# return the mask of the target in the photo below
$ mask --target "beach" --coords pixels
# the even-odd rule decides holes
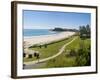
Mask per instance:
[[[28,37],[24,37],[24,47],[27,48],[34,45],[41,45],[50,43],[62,40],[67,38],[75,34],[75,32],[63,31],[65,32],[60,32],[57,34],[48,35],[34,36]]]

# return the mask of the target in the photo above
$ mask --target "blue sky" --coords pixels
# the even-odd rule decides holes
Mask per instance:
[[[80,25],[85,25],[89,24],[90,26],[91,21],[90,23],[91,18],[91,14],[89,13],[81,13],[67,12],[59,12],[45,11],[35,11],[27,10],[23,10],[23,21],[24,29],[52,29],[56,27],[67,28],[71,28],[78,29]]]

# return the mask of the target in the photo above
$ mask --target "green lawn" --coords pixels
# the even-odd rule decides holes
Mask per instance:
[[[74,37],[68,38],[66,39],[61,41],[50,44],[47,45],[47,48],[44,47],[44,45],[41,49],[40,47],[30,48],[31,49],[37,51],[41,52],[40,53],[40,59],[46,58],[51,56],[54,55],[59,52],[59,50],[62,46],[68,42],[69,42],[76,36],[72,36]],[[36,58],[34,57],[32,58],[24,58],[24,62],[26,62],[36,60]]]
[[[46,64],[39,68],[47,68],[62,67],[72,67],[76,66],[76,61],[75,63],[76,56],[69,56],[69,52],[67,51],[71,51],[69,50],[73,49],[77,51],[79,49],[80,45],[80,43],[83,43],[86,49],[88,48],[91,42],[90,39],[83,39],[85,40],[80,39],[77,35],[77,38],[77,39],[72,42],[72,43],[67,46],[66,47],[63,53],[58,56],[55,58],[45,62],[45,63]],[[51,44],[48,45],[46,49],[45,47],[39,48],[40,47],[33,48],[29,48],[40,52],[41,52],[41,56],[40,57],[41,59],[49,57],[56,54],[63,45],[69,42],[74,38],[76,37],[76,36],[74,36],[68,39],[64,39],[66,40],[61,41]],[[34,58],[28,59],[30,58],[24,58],[24,62],[35,60],[37,59],[33,57]]]
[[[64,52],[62,54],[55,58],[46,62],[46,65],[42,68],[47,68],[60,67],[72,67],[76,66],[76,61],[75,63],[76,56],[68,56],[69,52],[68,54],[68,50],[75,49],[77,52],[77,50],[80,46],[79,45],[80,42],[84,43],[86,49],[87,48],[88,48],[90,44],[90,39],[81,40],[79,37],[74,41],[70,44],[71,45],[66,46],[66,48]]]

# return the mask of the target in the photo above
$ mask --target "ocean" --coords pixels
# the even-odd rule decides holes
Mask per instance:
[[[24,37],[28,37],[35,36],[48,35],[54,34],[58,33],[54,31],[50,31],[49,29],[24,29],[23,32]]]

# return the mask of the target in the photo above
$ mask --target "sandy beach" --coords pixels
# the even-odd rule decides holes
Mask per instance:
[[[61,32],[57,34],[47,35],[36,36],[28,37],[24,37],[24,47],[26,48],[37,44],[38,45],[46,44],[57,41],[62,40],[71,36],[75,34],[75,32],[71,32],[65,31],[67,32]]]

